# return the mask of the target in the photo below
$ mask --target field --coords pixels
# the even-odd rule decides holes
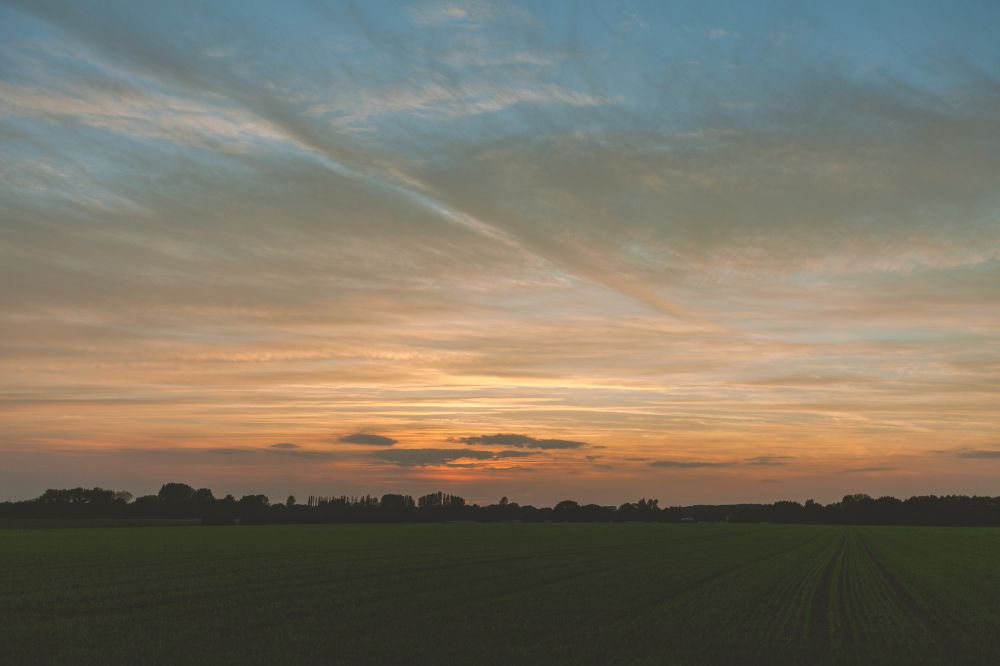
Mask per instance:
[[[1000,664],[1000,529],[744,525],[714,524],[468,524],[0,529],[0,664],[323,663],[549,664],[554,663],[708,664]]]

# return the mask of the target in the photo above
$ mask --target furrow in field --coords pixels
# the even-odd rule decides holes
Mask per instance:
[[[581,560],[577,557],[565,557],[576,553],[558,553],[559,558],[551,561],[540,557],[533,557],[534,563],[517,571],[501,571],[494,568],[488,575],[479,574],[471,581],[477,584],[501,580],[516,581],[515,584],[504,586],[494,592],[480,593],[470,590],[470,604],[460,607],[464,612],[473,608],[487,608],[494,605],[499,601],[536,596],[538,592],[555,587],[573,586],[580,579],[586,579],[586,586],[579,586],[592,591],[604,585],[615,588],[622,584],[622,566],[626,565],[629,572],[645,571],[647,567],[669,563],[670,559],[664,560],[663,547],[678,545],[659,541],[645,543],[632,543],[626,562],[621,561],[621,545],[598,549],[589,548],[585,551],[597,555],[589,560]],[[673,552],[673,557],[680,561],[686,561],[691,554],[682,550]],[[560,570],[566,575],[550,576],[548,570]],[[460,568],[457,564],[454,569],[446,571],[453,578]],[[596,565],[581,568],[584,563]],[[566,572],[575,568],[579,571]],[[569,589],[575,593],[579,590]]]
[[[305,563],[299,571],[283,569],[275,562],[275,569],[245,570],[219,580],[202,581],[197,578],[190,581],[176,575],[170,577],[176,585],[167,594],[162,589],[163,578],[157,580],[156,572],[143,571],[141,575],[151,582],[149,592],[125,588],[124,594],[108,595],[98,598],[77,598],[76,603],[64,603],[57,613],[53,613],[49,604],[26,608],[18,621],[29,622],[52,616],[68,618],[93,614],[95,606],[112,609],[114,613],[128,613],[152,607],[168,607],[203,598],[219,599],[226,596],[250,597],[275,593],[286,594],[323,588],[332,594],[345,587],[356,587],[375,580],[386,586],[398,581],[421,579],[445,572],[455,576],[466,570],[475,571],[486,566],[494,570],[499,566],[540,560],[548,556],[568,557],[578,562],[580,555],[611,550],[613,546],[602,546],[555,550],[544,553],[527,553],[513,556],[507,555],[457,561],[427,557],[435,563],[409,564],[394,568],[375,567],[363,573],[344,575],[350,569],[341,563],[334,570],[320,562]]]
[[[847,542],[846,532],[842,531],[838,545],[825,566],[815,589],[810,606],[809,638],[812,643],[829,647],[831,643],[831,594],[838,565],[842,562],[846,548]]]
[[[896,576],[918,603],[934,615],[964,647],[963,659],[970,663],[995,665],[1000,660],[1000,606],[1000,528],[886,528],[866,530],[873,552]]]
[[[795,561],[786,563],[777,574],[779,578],[774,585],[759,597],[753,622],[758,634],[765,640],[782,645],[790,644],[808,636],[811,626],[809,612],[817,583],[825,571],[828,558],[822,556],[827,550],[835,550],[840,544],[836,540],[831,546],[824,545],[820,550],[797,557]]]
[[[549,525],[465,525],[289,527],[69,531],[35,535],[20,544],[17,569],[0,575],[0,662],[14,664],[237,663],[413,663],[415,654],[432,663],[521,664],[588,663],[821,666],[837,665],[992,666],[1000,662],[1000,558],[1000,533],[994,530],[770,525]]]
[[[820,538],[821,533],[817,533],[804,540],[785,548],[756,557],[740,561],[721,570],[715,570],[708,574],[686,582],[673,588],[666,594],[656,596],[651,600],[624,613],[614,620],[599,627],[598,631],[603,633],[617,626],[625,626],[636,623],[639,618],[653,614],[662,606],[722,579],[734,576],[747,569],[806,547]]]
[[[925,608],[916,600],[894,574],[880,559],[876,557],[863,537],[859,537],[858,541],[863,552],[877,570],[897,601],[903,605],[912,616],[916,617],[923,625],[930,636],[943,647],[947,654],[957,655],[963,652],[961,645],[956,641],[954,636]]]
[[[246,570],[218,579],[198,580],[196,573],[204,575],[207,571],[191,572],[193,577],[170,575],[174,583],[166,594],[162,589],[163,579],[143,570],[150,582],[149,589],[138,592],[128,587],[118,589],[125,594],[106,595],[102,598],[77,598],[74,603],[62,603],[59,616],[68,617],[92,612],[95,606],[112,609],[116,613],[125,613],[150,607],[171,608],[202,598],[211,598],[215,604],[233,596],[246,599],[285,595],[294,598],[297,594],[321,589],[334,598],[347,595],[352,603],[369,601],[361,591],[370,583],[377,583],[378,587],[405,590],[411,587],[408,581],[432,578],[462,579],[465,572],[487,571],[500,572],[511,567],[526,569],[535,574],[566,567],[561,561],[571,562],[576,566],[585,564],[588,558],[602,561],[606,553],[617,551],[616,544],[561,547],[512,555],[482,557],[457,561],[434,557],[431,566],[428,557],[418,564],[400,559],[384,562],[365,572],[345,576],[344,571],[351,571],[350,562],[341,562],[332,570],[318,561],[298,572],[289,571],[281,562],[263,559],[260,570]],[[479,576],[476,580],[489,580],[495,576]],[[451,585],[443,584],[439,589],[447,589]],[[542,564],[555,558],[552,564]],[[405,563],[403,567],[390,566]]]
[[[149,606],[167,606],[200,597],[217,598],[231,595],[238,589],[240,596],[265,595],[274,592],[285,593],[323,588],[336,595],[337,590],[376,581],[382,584],[424,578],[447,572],[455,576],[466,570],[488,569],[494,570],[505,565],[543,561],[548,558],[566,558],[579,564],[581,556],[615,552],[620,545],[612,544],[564,546],[502,555],[484,552],[473,558],[466,557],[459,561],[440,558],[440,554],[413,553],[405,559],[399,556],[377,558],[365,557],[355,560],[340,560],[335,569],[314,560],[303,562],[292,570],[280,558],[258,557],[259,567],[226,572],[225,566],[215,573],[202,567],[171,571],[165,561],[157,557],[154,566],[148,567],[145,561],[133,562],[130,566],[142,565],[137,571],[139,582],[145,581],[140,590],[119,581],[112,589],[103,580],[92,580],[90,585],[76,589],[77,597],[62,604],[62,615],[70,616],[76,612],[82,614],[95,605],[112,607],[118,610],[140,609]],[[163,575],[167,575],[174,582],[172,593],[162,593]],[[80,595],[88,586],[101,594],[93,596]],[[183,556],[177,564],[187,564],[189,558]],[[354,570],[354,566],[363,566],[363,571]],[[48,605],[38,609],[46,612]]]

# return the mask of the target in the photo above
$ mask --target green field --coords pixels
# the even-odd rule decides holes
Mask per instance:
[[[323,663],[549,664],[554,663],[694,664],[1000,664],[1000,529],[744,525],[714,524],[462,524],[20,529],[0,530],[0,664]]]

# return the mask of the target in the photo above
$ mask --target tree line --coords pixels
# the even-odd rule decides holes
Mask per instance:
[[[218,499],[209,488],[198,489],[183,483],[167,483],[156,494],[133,498],[132,493],[96,488],[49,489],[33,500],[0,503],[0,518],[38,519],[113,518],[144,519],[199,519],[205,524],[334,523],[478,521],[483,522],[517,521],[524,522],[707,522],[912,525],[965,526],[1000,526],[1000,497],[949,495],[916,496],[903,500],[888,496],[873,498],[865,494],[852,494],[835,503],[781,501],[770,504],[703,505],[660,507],[657,499],[644,499],[615,506],[583,504],[568,499],[549,507],[524,506],[505,497],[490,505],[469,504],[460,496],[437,492],[415,498],[402,494],[347,496],[309,496],[304,503],[289,495],[284,502],[273,502],[265,494],[249,494],[237,499],[231,494]]]

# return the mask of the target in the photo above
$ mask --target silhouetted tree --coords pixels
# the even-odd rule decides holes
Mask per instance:
[[[875,499],[865,494],[846,494],[841,501],[824,506],[811,499],[802,504],[788,500],[767,504],[707,505],[660,507],[658,500],[645,498],[615,507],[564,500],[549,509],[517,504],[504,497],[490,506],[468,505],[464,498],[439,491],[422,496],[415,502],[410,495],[386,494],[379,499],[371,495],[355,496],[310,496],[306,505],[298,505],[293,495],[283,504],[271,505],[266,495],[250,494],[237,501],[231,494],[217,500],[209,488],[194,489],[185,483],[164,483],[158,494],[133,498],[129,492],[94,488],[49,489],[33,500],[0,503],[0,517],[23,518],[199,518],[209,524],[281,522],[345,522],[474,520],[483,521],[510,520],[528,522],[561,521],[651,521],[668,522],[709,521],[942,525],[1000,525],[1000,497],[958,496],[914,496],[902,501],[889,495]]]
[[[162,502],[169,505],[186,503],[192,500],[195,494],[195,489],[185,483],[172,483],[163,484],[159,491],[158,496]]]

